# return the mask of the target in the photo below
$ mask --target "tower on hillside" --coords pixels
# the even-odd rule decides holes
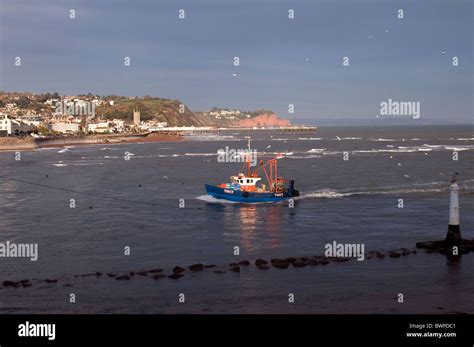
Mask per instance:
[[[135,125],[139,125],[140,123],[140,111],[134,109],[133,112],[133,121]]]

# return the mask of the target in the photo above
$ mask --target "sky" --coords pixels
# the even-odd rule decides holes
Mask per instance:
[[[371,1],[333,0],[284,1],[280,0],[135,0],[61,0],[0,0],[0,91],[57,92],[63,95],[87,94],[139,96],[148,95],[182,100],[192,111],[210,110],[213,106],[246,110],[271,109],[282,117],[304,119],[374,119],[380,112],[380,103],[386,100],[420,102],[421,119],[473,122],[473,0],[467,0],[375,0]],[[452,57],[458,57],[459,66],[452,66]],[[15,57],[21,57],[21,66],[15,66]],[[124,57],[130,57],[130,66],[124,66]],[[343,57],[349,57],[349,66],[343,66]],[[234,66],[234,57],[239,57],[240,66]],[[185,18],[179,19],[180,8],[184,10]],[[294,19],[288,18],[290,9],[294,10]],[[403,19],[397,18],[399,9],[403,10]],[[75,19],[70,18],[70,9],[75,10]],[[294,105],[294,113],[289,113],[289,104]]]

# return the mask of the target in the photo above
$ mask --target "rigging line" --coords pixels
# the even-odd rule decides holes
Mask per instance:
[[[13,178],[4,175],[0,175],[0,178],[3,178],[7,180],[38,186],[43,188],[47,188],[71,193],[107,199],[109,200],[125,202],[138,204],[152,206],[175,208],[184,210],[188,209],[195,210],[204,210],[216,212],[217,211],[223,211],[219,210],[204,208],[189,207],[181,208],[178,206],[143,201],[133,200],[94,193],[86,192],[79,191],[67,188],[53,186],[40,183],[33,182],[21,179]]]

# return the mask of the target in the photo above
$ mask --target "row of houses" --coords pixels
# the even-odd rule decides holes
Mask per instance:
[[[167,127],[167,122],[151,122],[128,123],[124,120],[119,119],[109,120],[97,120],[85,122],[80,118],[71,116],[47,117],[36,116],[34,117],[11,118],[0,113],[0,136],[20,136],[37,132],[42,128],[51,132],[66,134],[89,133],[107,134],[108,133],[121,133],[129,131],[137,131],[144,132],[159,128]]]

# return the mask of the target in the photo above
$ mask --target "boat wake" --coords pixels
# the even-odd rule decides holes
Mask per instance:
[[[408,186],[406,185],[379,187],[374,189],[366,188],[340,189],[323,188],[312,192],[304,192],[299,199],[314,198],[340,198],[358,196],[390,195],[410,194],[419,193],[437,193],[449,190],[444,182],[433,182],[431,183]]]

